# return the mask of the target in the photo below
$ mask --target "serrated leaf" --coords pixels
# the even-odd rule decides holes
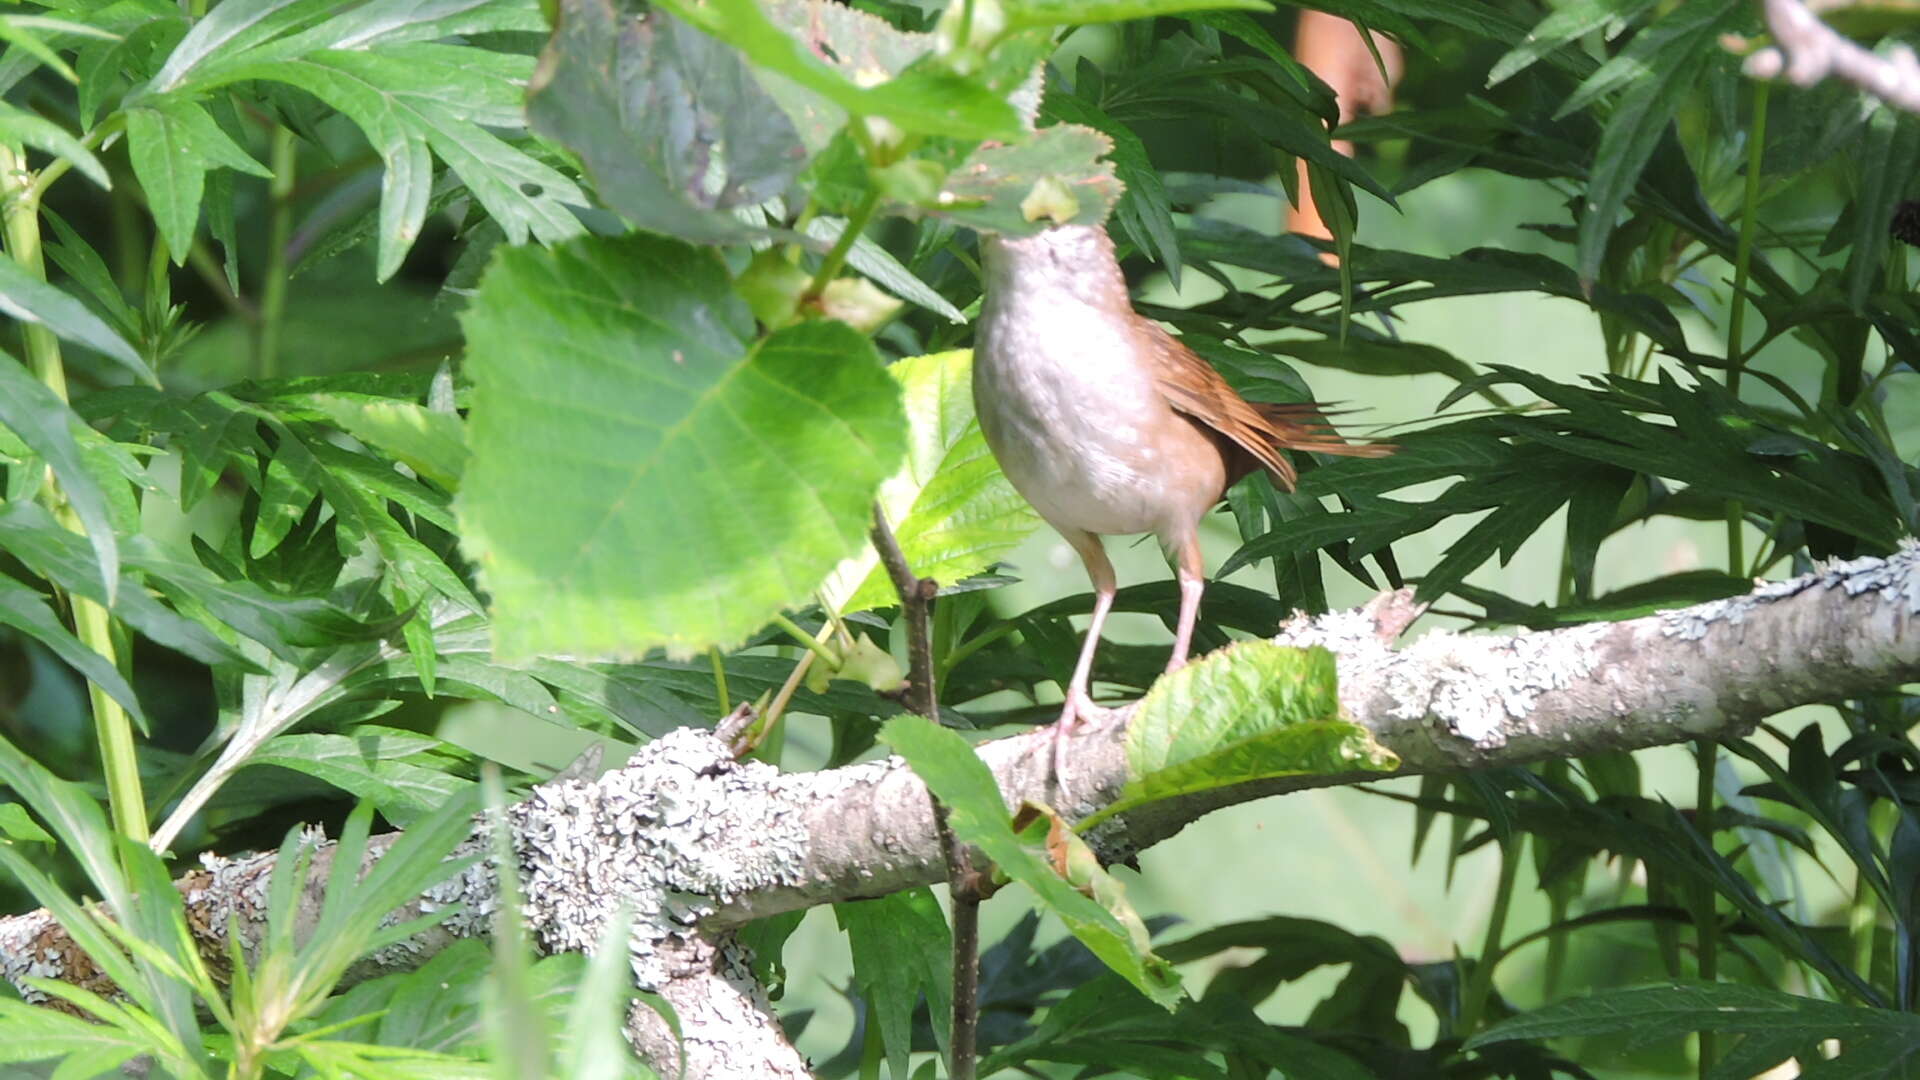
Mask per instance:
[[[1655,0],[1574,0],[1551,10],[1527,35],[1525,40],[1511,49],[1496,62],[1486,77],[1486,86],[1494,86],[1519,73],[1547,54],[1609,24],[1622,24],[1654,6]]]
[[[754,232],[729,209],[762,203],[783,191],[806,161],[807,153],[792,123],[756,81],[739,53],[661,9],[631,15],[610,0],[561,0],[554,31],[528,95],[528,117],[535,130],[579,153],[604,203],[641,228],[703,242],[735,241]]]
[[[136,581],[124,579],[111,600],[84,538],[61,527],[43,507],[28,500],[0,503],[0,546],[37,574],[68,593],[83,596],[109,607],[112,613],[151,640],[207,664],[232,664],[255,671],[253,663],[202,625],[162,606]]]
[[[84,526],[111,601],[119,580],[119,546],[107,494],[87,466],[76,431],[90,431],[59,396],[35,379],[11,357],[0,352],[0,422],[45,461],[60,484],[62,494]]]
[[[12,258],[0,259],[0,311],[20,321],[44,326],[59,337],[97,351],[125,367],[147,383],[158,386],[156,373],[134,347],[83,304],[63,291],[30,273]]]
[[[464,425],[457,413],[440,412],[409,402],[388,398],[337,394],[319,394],[293,400],[330,416],[341,428],[359,440],[399,460],[446,491],[456,491],[468,457]]]
[[[246,760],[248,765],[274,765],[315,777],[371,803],[397,825],[404,827],[413,818],[437,808],[474,785],[472,781],[402,759],[442,745],[438,740],[399,731],[360,731],[350,735],[308,734],[282,735],[268,740]]]
[[[1838,1059],[1816,1059],[1802,1076],[1888,1078],[1908,1076],[1920,1056],[1920,1018],[1899,1010],[1863,1008],[1744,985],[1673,983],[1605,991],[1551,1005],[1503,1021],[1468,1041],[1468,1049],[1512,1040],[1578,1036],[1630,1036],[1634,1041],[1673,1038],[1700,1031],[1739,1033],[1764,1040],[1770,1060],[1745,1052],[1707,1072],[1708,1080],[1743,1080],[1824,1039],[1837,1039],[1843,1051]]]
[[[921,994],[925,993],[933,1028],[944,1053],[950,1030],[952,971],[952,936],[940,906],[930,889],[920,887],[869,900],[835,903],[835,921],[847,935],[854,968],[854,981],[869,1008],[870,1022],[878,1024],[892,1076],[907,1077],[914,1017]]]
[[[949,823],[958,839],[980,848],[1002,873],[1032,889],[1042,904],[1061,918],[1069,930],[1100,959],[1155,1003],[1170,1011],[1185,999],[1177,974],[1165,962],[1140,947],[1126,928],[1095,901],[1079,892],[1026,846],[1011,827],[1010,816],[992,773],[960,735],[915,716],[897,716],[882,728],[882,738],[905,758],[928,787],[949,809]]]
[[[1393,770],[1399,758],[1374,740],[1371,732],[1341,717],[1333,655],[1320,648],[1302,650],[1251,640],[1230,645],[1158,680],[1140,702],[1124,736],[1130,777],[1120,796],[1088,823],[1145,803],[1254,780],[1298,774]]]
[[[1004,6],[1009,25],[1038,27],[1071,26],[1123,21],[1211,9],[1229,9],[1264,12],[1273,11],[1272,5],[1262,0],[1006,0]]]
[[[697,4],[682,0],[667,0],[661,5],[684,20],[736,48],[756,67],[781,75],[849,113],[885,118],[911,133],[970,139],[1000,139],[1016,137],[1021,130],[1014,108],[974,81],[934,67],[917,68],[871,86],[863,86],[771,20],[756,0],[710,0]]]
[[[272,174],[243,151],[199,104],[170,98],[149,98],[143,105],[126,110],[129,160],[146,193],[150,210],[176,264],[185,264],[198,224],[207,171],[220,166],[267,178]]]
[[[907,455],[901,469],[881,485],[878,499],[915,574],[948,585],[985,570],[1024,539],[1038,524],[1037,516],[1005,479],[982,437],[972,406],[970,352],[956,351],[896,361],[887,370],[899,384],[907,417]],[[844,613],[896,604],[893,586],[870,544],[836,568],[822,591],[826,602]]]
[[[468,435],[472,453],[458,506],[467,546],[494,598],[496,648],[504,658],[559,652],[589,656],[636,657],[657,646],[679,655],[742,640],[781,608],[803,601],[865,538],[873,493],[902,458],[904,427],[897,390],[870,343],[839,323],[815,322],[788,328],[749,348],[752,321],[717,257],[658,237],[581,240],[553,250],[501,249],[465,318],[474,383]],[[546,328],[536,341],[517,330],[529,324]]]
[[[1641,32],[1622,54],[1596,72],[1562,108],[1562,115],[1584,106],[1582,90],[1591,95],[1613,85],[1609,77],[1616,71],[1631,84],[1606,120],[1593,160],[1579,226],[1576,261],[1581,281],[1590,283],[1598,277],[1607,242],[1621,209],[1666,131],[1686,89],[1708,68],[1702,59],[1718,49],[1719,36],[1750,15],[1751,6],[1739,0],[1713,0],[1685,5]]]
[[[1012,145],[986,145],[975,150],[950,176],[935,212],[969,227],[1011,236],[1028,236],[1054,224],[1099,224],[1105,221],[1122,192],[1112,163],[1101,159],[1112,150],[1111,139],[1098,131],[1077,125],[1059,124],[1032,133]],[[1031,220],[1022,208],[1041,182],[1054,183],[1073,196],[1074,211],[1067,221]]]
[[[53,121],[0,102],[0,138],[37,148],[67,161],[103,189],[111,189],[111,181],[102,163],[81,141]]]

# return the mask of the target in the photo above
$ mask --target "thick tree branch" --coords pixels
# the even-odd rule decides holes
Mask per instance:
[[[633,967],[641,986],[661,991],[680,1009],[690,1078],[806,1075],[745,973],[744,955],[728,931],[752,918],[939,881],[946,869],[925,787],[896,759],[807,774],[780,774],[765,764],[738,761],[712,734],[684,729],[644,746],[628,765],[593,782],[571,780],[543,786],[508,812],[532,926],[548,949],[587,949],[618,903],[634,909]],[[1385,642],[1412,617],[1406,596],[1394,593],[1360,611],[1296,620],[1279,636],[1284,643],[1325,645],[1339,653],[1342,703],[1400,756],[1406,773],[1469,769],[1740,734],[1763,716],[1797,705],[1838,700],[1920,679],[1920,550],[1909,546],[1888,560],[1860,559],[1739,597],[1632,620],[1503,637],[1434,632],[1397,651]],[[1169,837],[1208,810],[1284,791],[1379,778],[1359,773],[1270,780],[1157,803],[1103,823],[1091,839],[1107,857],[1120,857]],[[243,934],[258,934],[256,898],[272,859],[214,860],[183,882],[194,924],[213,942],[233,911]],[[27,973],[84,982],[94,975],[44,911],[0,921],[0,973],[16,982]],[[979,747],[1011,804],[1050,795],[1050,730],[997,740]],[[1092,808],[1113,797],[1125,781],[1124,723],[1077,738],[1069,759],[1072,790]],[[465,917],[370,959],[367,972],[414,966],[453,937],[487,933],[485,917]],[[495,904],[493,873],[482,863],[420,902],[486,913]],[[661,1067],[675,1068],[657,1033],[639,1030],[635,1042]]]
[[[1744,70],[1750,75],[1768,80],[1783,74],[1795,84],[1805,88],[1834,75],[1885,102],[1912,112],[1920,112],[1920,61],[1912,48],[1896,43],[1883,57],[1849,40],[1825,24],[1798,0],[1764,0],[1765,19],[1776,45],[1756,51],[1745,60]]]

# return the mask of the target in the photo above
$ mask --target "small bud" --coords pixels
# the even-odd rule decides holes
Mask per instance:
[[[770,329],[777,329],[795,321],[800,297],[809,283],[811,277],[805,270],[789,261],[779,249],[769,248],[756,254],[736,281],[736,290],[759,321]]]
[[[1058,225],[1069,224],[1081,209],[1077,199],[1066,185],[1058,177],[1049,175],[1039,179],[1019,205],[1025,221],[1034,222],[1045,218]]]
[[[850,277],[837,279],[827,284],[818,301],[819,312],[826,317],[845,322],[863,334],[871,334],[897,314],[903,303],[879,289],[863,278]]]

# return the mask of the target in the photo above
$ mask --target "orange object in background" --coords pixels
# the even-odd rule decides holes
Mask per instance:
[[[1303,10],[1297,23],[1294,47],[1295,58],[1330,86],[1337,99],[1339,123],[1343,125],[1362,113],[1380,114],[1391,110],[1393,89],[1404,69],[1404,56],[1396,41],[1380,33],[1371,35],[1379,62],[1358,27],[1343,18],[1320,11]],[[1327,240],[1332,238],[1314,203],[1307,179],[1305,161],[1298,162],[1299,204],[1288,211],[1288,231]],[[1332,145],[1339,153],[1352,156],[1352,143],[1336,139]],[[1328,252],[1322,256],[1329,263],[1337,262],[1337,257]]]

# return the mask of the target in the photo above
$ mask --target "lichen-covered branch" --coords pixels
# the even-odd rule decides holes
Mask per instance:
[[[544,785],[508,813],[533,928],[547,949],[587,949],[621,903],[633,910],[632,967],[641,985],[664,995],[679,1012],[689,1077],[799,1077],[806,1067],[781,1034],[729,931],[753,918],[940,881],[946,872],[926,788],[895,759],[814,773],[782,774],[765,764],[735,761],[724,742],[705,732],[682,729],[643,747],[626,766],[592,782],[576,779]],[[1474,768],[1735,735],[1772,712],[1920,681],[1920,550],[1909,546],[1888,560],[1861,559],[1734,598],[1631,620],[1509,636],[1430,633],[1398,650],[1390,642],[1416,613],[1405,594],[1389,594],[1362,610],[1294,621],[1278,637],[1283,643],[1324,645],[1338,653],[1342,703],[1415,773]],[[1167,800],[1109,819],[1089,838],[1110,858],[1165,840],[1208,810],[1284,791],[1378,778],[1374,772],[1285,778]],[[269,859],[214,860],[183,883],[195,925],[215,942],[232,911],[243,934],[257,931],[253,907]],[[44,912],[0,920],[0,976],[91,977]],[[1076,737],[1067,757],[1069,786],[1088,811],[1113,798],[1126,780],[1123,723]],[[1039,730],[980,746],[1011,805],[1051,794],[1051,732]],[[415,964],[453,936],[487,933],[487,920],[477,914],[391,948],[369,961],[368,972]],[[483,914],[495,908],[492,873],[481,863],[425,901]],[[678,1071],[673,1038],[637,1013],[630,1035],[658,1068]]]
[[[1776,45],[1758,50],[1747,58],[1743,69],[1750,75],[1768,80],[1784,75],[1795,84],[1805,88],[1829,77],[1838,77],[1889,104],[1920,113],[1920,61],[1913,49],[1900,43],[1891,46],[1884,57],[1858,45],[1825,24],[1799,0],[1764,0],[1765,19]]]

